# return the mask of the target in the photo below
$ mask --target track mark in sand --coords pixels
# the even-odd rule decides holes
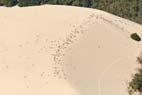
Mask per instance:
[[[125,26],[129,24],[125,22],[127,21],[125,21],[117,19],[108,19],[108,17],[102,14],[98,14],[100,15],[93,13],[95,14],[89,16],[93,18],[90,19],[94,18],[97,20],[91,20],[90,25],[92,23],[93,24],[99,22],[99,20],[101,20],[117,28],[123,32],[123,33],[127,33],[125,34],[123,35],[126,35],[126,38],[128,35],[128,38],[130,33],[129,32],[125,27]]]
[[[129,56],[125,58],[121,58],[113,62],[107,66],[106,67],[102,72],[99,77],[98,80],[98,95],[102,95],[102,91],[101,90],[103,86],[100,86],[103,84],[101,83],[104,76],[107,72],[117,64],[119,64],[120,61],[128,59],[131,59],[131,57]]]
[[[63,68],[63,66],[70,66],[72,68],[77,68],[75,67],[71,64],[69,65],[68,63],[64,63],[63,58],[65,55],[65,50],[75,42],[78,41],[80,36],[84,34],[84,32],[85,32],[89,31],[84,27],[88,27],[89,23],[90,23],[92,18],[94,18],[94,14],[90,14],[87,18],[84,19],[82,23],[78,25],[73,25],[72,28],[73,26],[73,30],[71,30],[71,32],[66,36],[65,40],[63,40],[58,44],[57,45],[55,51],[56,52],[52,54],[53,61],[54,61],[53,65],[53,69],[54,73],[53,71],[53,76],[58,78],[61,79],[68,79],[69,72],[65,71]]]
[[[90,24],[98,22],[94,19],[102,20],[106,22],[108,22],[112,24],[113,24],[112,21],[109,21],[106,19],[101,15],[99,15],[99,16],[94,13],[92,13],[88,15],[89,16],[85,18],[81,24],[77,25],[74,25],[71,27],[75,28],[71,31],[72,32],[68,34],[65,40],[60,41],[60,43],[59,43],[54,47],[51,49],[55,49],[55,53],[52,54],[53,60],[54,61],[53,66],[54,71],[53,76],[56,77],[60,78],[60,79],[64,78],[62,79],[67,79],[69,72],[63,70],[63,65],[70,66],[71,68],[75,68],[77,67],[73,67],[71,63],[70,65],[66,63],[64,63],[63,58],[65,56],[65,52],[64,51],[71,45],[76,41],[78,41],[80,36],[81,35],[88,31],[86,27],[88,27]],[[53,43],[55,43],[58,41],[53,41]],[[97,47],[100,48],[100,46]]]
[[[58,45],[56,51],[54,55],[53,53],[53,57],[54,63],[53,62],[54,68],[54,76],[57,76],[60,80],[62,78],[66,79],[66,75],[65,72],[62,67],[65,63],[63,62],[63,58],[65,55],[64,53],[65,49],[66,49],[77,40],[77,37],[80,33],[81,32],[76,29],[70,33],[66,38],[63,42],[62,40],[62,43]]]

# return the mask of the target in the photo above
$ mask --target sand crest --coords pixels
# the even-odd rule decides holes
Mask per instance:
[[[61,6],[49,5],[44,6],[32,7],[19,8],[19,7],[8,8],[0,7],[0,24],[1,28],[0,35],[0,88],[0,94],[5,95],[128,95],[127,88],[127,84],[135,70],[138,66],[136,63],[136,58],[142,50],[142,46],[141,42],[137,42],[131,39],[130,36],[131,33],[138,33],[142,38],[142,26],[133,22],[127,20],[102,11],[94,9],[74,7]]]

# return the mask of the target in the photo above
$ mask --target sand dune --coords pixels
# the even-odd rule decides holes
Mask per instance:
[[[0,10],[0,53],[0,94],[5,95],[128,95],[127,88],[127,84],[135,70],[138,66],[136,63],[136,58],[142,50],[142,46],[141,42],[136,42],[130,38],[130,34],[135,32],[142,36],[142,26],[133,22],[127,20],[102,11],[94,9],[83,8],[62,6],[57,6],[47,5],[45,6],[32,7],[18,8],[20,7],[7,8],[1,7]]]

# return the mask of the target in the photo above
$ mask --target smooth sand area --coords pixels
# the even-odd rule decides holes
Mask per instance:
[[[0,95],[128,95],[127,88],[127,84],[133,74],[138,66],[136,58],[142,50],[142,42],[137,42],[131,39],[130,36],[131,33],[138,33],[142,38],[142,26],[140,25],[124,19],[102,11],[94,9],[83,8],[51,5],[45,5],[47,6],[27,7],[23,8],[15,7],[10,8],[0,7]]]

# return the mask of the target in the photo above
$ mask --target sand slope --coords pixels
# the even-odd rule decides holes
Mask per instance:
[[[131,78],[131,74],[135,72],[136,67],[139,67],[136,63],[136,56],[142,51],[142,47],[141,42],[135,42],[130,38],[130,34],[135,32],[142,36],[142,26],[132,22],[99,10],[84,8],[71,7],[61,6],[54,6],[49,5],[45,6],[21,8],[17,7],[9,8],[0,7],[0,24],[1,28],[0,35],[0,88],[0,94],[5,95],[128,95],[127,90],[127,83]]]

